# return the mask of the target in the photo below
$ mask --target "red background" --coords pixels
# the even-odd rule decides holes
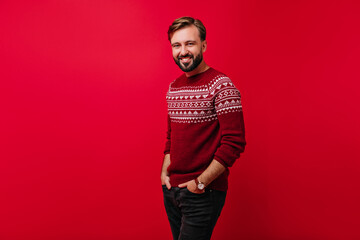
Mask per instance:
[[[232,168],[227,202],[214,233],[213,239],[360,239],[359,227],[359,160],[360,112],[358,94],[360,44],[359,17],[359,1],[290,1],[284,0],[180,2],[176,1],[60,1],[0,1],[0,8],[0,108],[0,238],[5,240],[26,239],[170,239],[170,230],[162,202],[162,196],[159,177],[166,130],[166,110],[165,95],[169,83],[181,73],[173,61],[166,33],[168,27],[175,18],[189,14],[202,20],[208,31],[208,49],[204,57],[209,65],[227,74],[242,93],[248,144],[245,152]]]

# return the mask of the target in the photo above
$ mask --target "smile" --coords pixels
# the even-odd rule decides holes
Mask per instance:
[[[180,58],[180,61],[183,63],[189,63],[191,61],[191,57],[183,57],[185,58]]]

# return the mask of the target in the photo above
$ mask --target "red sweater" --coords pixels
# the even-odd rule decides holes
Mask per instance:
[[[208,188],[217,190],[226,191],[228,187],[228,178],[229,172],[228,167],[232,166],[235,161],[244,150],[245,144],[245,135],[242,108],[239,92],[227,76],[212,68],[206,71],[197,75],[188,78],[184,74],[171,83],[166,97],[168,105],[168,123],[167,140],[164,153],[166,154],[170,153],[170,159],[171,163],[168,169],[171,185],[174,186],[196,178],[207,168],[213,159],[215,159],[226,167],[226,171],[211,183]]]

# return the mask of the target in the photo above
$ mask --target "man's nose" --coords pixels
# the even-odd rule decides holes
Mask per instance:
[[[187,46],[182,46],[181,49],[180,55],[183,56],[185,56],[188,52],[187,48],[185,47]]]

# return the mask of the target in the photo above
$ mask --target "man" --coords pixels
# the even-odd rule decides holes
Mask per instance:
[[[206,29],[200,20],[196,20],[190,17],[182,17],[173,22],[168,31],[168,37],[171,44],[173,57],[176,63],[184,73],[171,83],[167,94],[168,112],[168,126],[167,139],[161,175],[161,181],[163,186],[164,202],[174,239],[192,239],[197,240],[210,239],[214,227],[224,204],[228,185],[229,169],[244,150],[245,144],[244,126],[240,94],[228,77],[220,72],[208,66],[203,59],[203,53],[207,50]]]

